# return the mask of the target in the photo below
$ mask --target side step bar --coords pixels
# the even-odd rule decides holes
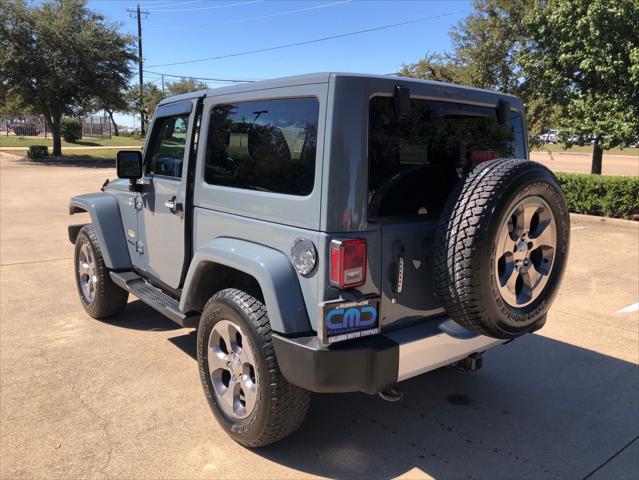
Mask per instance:
[[[179,302],[162,291],[148,283],[145,279],[133,272],[115,272],[111,271],[110,275],[112,279],[117,285],[126,290],[156,310],[183,327],[190,328],[196,327],[199,317],[199,313],[185,314],[179,310]]]

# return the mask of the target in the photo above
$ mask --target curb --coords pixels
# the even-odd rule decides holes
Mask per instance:
[[[620,219],[608,217],[604,217],[574,213],[570,213],[570,217],[571,223],[581,224],[598,225],[602,224],[607,225],[624,228],[627,228],[639,231],[639,221]]]

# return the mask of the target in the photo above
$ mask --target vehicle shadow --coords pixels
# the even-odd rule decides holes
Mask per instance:
[[[484,370],[466,374],[442,369],[400,383],[405,398],[396,403],[388,403],[378,397],[359,393],[314,395],[309,416],[300,430],[279,443],[258,449],[254,453],[282,465],[305,473],[333,478],[390,478],[404,474],[409,478],[424,478],[426,474],[436,478],[583,478],[608,460],[621,448],[639,437],[639,370],[635,364],[538,335],[528,335],[510,344],[491,350],[486,356]],[[195,331],[169,340],[191,357],[195,357]],[[639,459],[625,470],[630,477],[639,470]]]
[[[182,327],[147,305],[140,300],[136,299],[128,303],[124,311],[117,316],[99,320],[104,323],[118,327],[136,330],[157,331],[168,331],[181,329]]]

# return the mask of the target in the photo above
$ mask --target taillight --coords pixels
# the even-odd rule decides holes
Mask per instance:
[[[367,251],[365,239],[344,239],[342,240],[332,240],[330,246],[330,282],[332,286],[342,289],[350,288],[360,286],[364,284],[366,280],[366,263]]]

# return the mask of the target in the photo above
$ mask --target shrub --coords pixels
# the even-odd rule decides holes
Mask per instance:
[[[63,118],[61,124],[61,133],[62,137],[66,142],[73,143],[77,142],[82,136],[82,125],[80,120],[72,118]]]
[[[634,215],[639,214],[639,177],[621,176],[608,176],[585,174],[556,173],[556,175],[563,189],[570,212],[619,218],[630,218]]]
[[[31,145],[27,152],[27,157],[30,159],[40,159],[48,157],[48,147],[43,145]]]
[[[135,130],[135,131],[124,132],[120,132],[120,136],[134,138],[139,140],[144,138],[139,131]]]

